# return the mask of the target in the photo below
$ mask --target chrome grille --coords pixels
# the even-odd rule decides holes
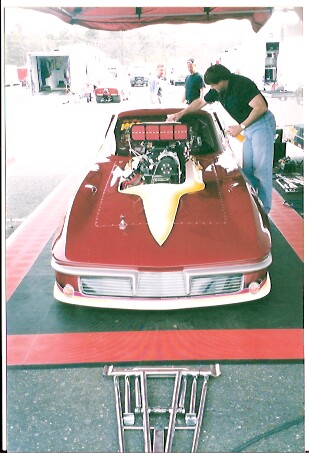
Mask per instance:
[[[186,296],[185,281],[184,276],[182,272],[166,272],[162,273],[158,272],[142,272],[139,274],[138,287],[138,292],[137,297],[148,298],[146,297],[162,298],[166,298],[181,297]]]
[[[190,296],[208,295],[227,294],[238,292],[242,287],[242,275],[233,274],[223,275],[209,276],[205,275],[201,276],[192,277],[191,282],[191,289]]]
[[[82,293],[86,295],[95,296],[107,296],[132,297],[133,293],[132,288],[132,279],[129,277],[116,277],[105,276],[101,277],[81,277],[81,285]]]
[[[109,296],[114,297],[143,298],[177,298],[195,296],[205,296],[221,294],[229,294],[239,292],[243,287],[243,275],[237,274],[199,275],[191,275],[189,280],[186,279],[185,272],[139,272],[137,278],[137,283],[134,285],[134,276],[121,276],[116,274],[113,276],[94,276],[96,277],[85,276],[80,278],[82,294],[99,297]],[[186,291],[186,281],[188,281],[190,287]]]

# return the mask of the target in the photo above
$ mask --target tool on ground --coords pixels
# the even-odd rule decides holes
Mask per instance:
[[[134,367],[130,368],[107,365],[103,367],[103,376],[113,376],[114,382],[119,448],[121,453],[126,452],[125,437],[125,430],[143,430],[144,453],[155,453],[172,452],[172,446],[176,430],[193,430],[191,453],[197,452],[198,443],[203,419],[209,377],[217,377],[221,374],[219,364],[214,364],[207,366],[195,367]],[[164,378],[174,378],[174,384],[171,401],[166,407],[149,405],[148,395],[150,378],[161,378],[161,386]],[[167,426],[152,425],[152,414],[167,414]],[[133,410],[131,403],[131,397],[134,393],[135,406]],[[134,384],[131,389],[131,382],[134,377]],[[196,412],[197,402],[199,407]],[[190,392],[186,391],[190,386]]]

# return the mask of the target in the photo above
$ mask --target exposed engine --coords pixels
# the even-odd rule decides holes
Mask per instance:
[[[150,142],[146,142],[142,149],[142,152],[139,156],[135,156],[132,161],[132,171],[126,178],[122,186],[124,188],[129,186],[143,183],[145,184],[166,183],[179,184],[185,181],[185,151],[186,147],[183,143],[175,142],[170,145],[163,148],[155,146]]]
[[[135,147],[130,146],[130,151],[134,156],[126,168],[122,176],[121,188],[123,189],[140,184],[154,184],[161,183],[180,184],[185,181],[185,164],[189,155],[188,148],[189,144],[187,140],[143,140]]]

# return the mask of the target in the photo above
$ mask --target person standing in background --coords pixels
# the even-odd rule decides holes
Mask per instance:
[[[150,94],[151,103],[154,104],[161,104],[163,101],[163,87],[165,76],[165,68],[164,64],[160,63],[159,63],[156,68],[156,72],[154,76],[151,78],[149,82]]]
[[[190,73],[185,80],[185,90],[184,95],[182,101],[190,105],[194,100],[199,98],[203,98],[205,84],[202,75],[197,71],[197,67],[196,62],[194,58],[189,58],[187,61],[187,66]]]

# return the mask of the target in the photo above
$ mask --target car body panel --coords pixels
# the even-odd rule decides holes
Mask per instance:
[[[160,263],[163,268],[178,265],[198,265],[207,255],[209,264],[224,261],[254,260],[266,255],[269,245],[268,234],[262,234],[257,242],[252,214],[253,208],[251,200],[246,196],[246,188],[242,178],[228,178],[219,186],[217,178],[209,182],[205,171],[204,178],[207,189],[193,194],[184,195],[181,200],[174,223],[173,233],[161,249],[150,234],[141,198],[136,195],[126,195],[118,192],[117,186],[110,187],[112,172],[120,161],[112,159],[111,162],[101,164],[97,175],[89,174],[82,184],[72,209],[67,233],[66,248],[66,257],[69,261],[78,262],[88,261],[92,264],[99,264],[103,261],[107,265],[114,265],[120,262],[124,265],[134,265],[138,267],[156,266]],[[123,257],[123,249],[129,233],[132,251]],[[86,184],[98,186],[98,192],[89,200],[89,189],[85,188]],[[128,225],[125,231],[118,228],[122,216]],[[142,240],[148,251],[147,256],[141,251],[139,245]],[[190,255],[187,254],[186,237],[190,239]],[[214,248],[211,244],[219,235],[220,243]],[[207,167],[212,166],[215,173],[216,165],[208,160]],[[235,209],[235,199],[241,205],[241,209]],[[93,176],[101,177],[100,186]],[[171,256],[172,250],[177,250],[177,254]],[[81,219],[79,212],[84,214]]]
[[[266,270],[271,261],[271,240],[267,219],[253,190],[245,180],[230,151],[221,139],[211,115],[206,112],[187,116],[189,131],[200,126],[205,129],[209,147],[192,143],[191,152],[185,164],[185,179],[179,184],[161,182],[154,184],[138,184],[122,187],[119,182],[123,176],[119,176],[132,162],[132,155],[127,152],[124,136],[134,123],[157,120],[162,122],[171,109],[149,109],[137,111],[120,113],[107,134],[107,143],[116,142],[116,152],[108,155],[87,174],[76,194],[69,209],[61,232],[53,244],[53,263],[60,286],[64,284],[63,275],[71,276],[80,273],[98,274],[116,272],[160,273],[166,278],[166,273],[185,273],[192,268],[195,274],[199,272],[210,274],[223,273],[232,274],[237,267],[244,274],[257,272],[264,283],[263,292],[271,290]],[[138,302],[119,300],[119,307],[134,308],[142,305],[143,295]],[[231,296],[215,294],[216,303],[225,303]],[[101,302],[95,302],[94,297],[89,298],[100,306],[110,306],[106,298],[99,298]],[[194,299],[200,304],[207,305],[199,296]],[[82,296],[85,305],[91,304],[87,297]],[[161,236],[161,227],[166,221],[167,226]],[[59,300],[59,285],[55,291]],[[80,297],[76,288],[74,297]],[[239,301],[245,298],[238,294]],[[192,296],[188,304],[192,306]],[[175,300],[171,305],[177,307]],[[188,298],[182,293],[182,299]]]

